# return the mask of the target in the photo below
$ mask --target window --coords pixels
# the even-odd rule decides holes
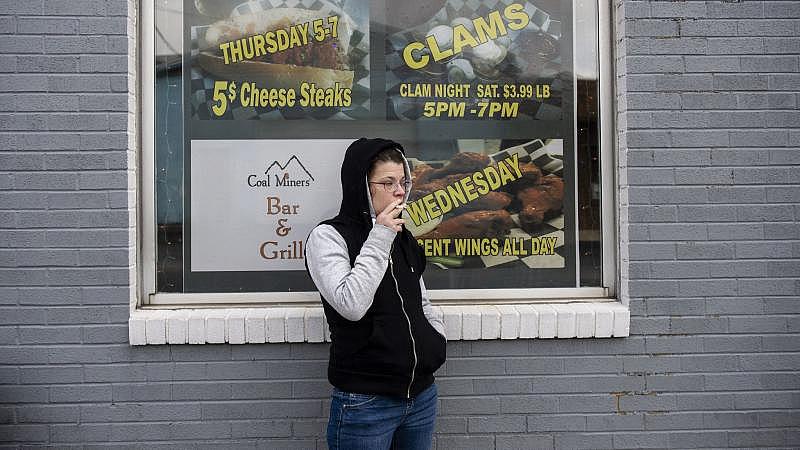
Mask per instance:
[[[303,266],[303,243],[312,226],[337,212],[339,204],[339,165],[348,143],[361,136],[384,136],[402,143],[415,171],[414,188],[405,219],[430,257],[425,279],[433,299],[456,302],[520,300],[599,299],[614,297],[615,264],[613,169],[607,43],[607,4],[592,0],[410,1],[405,2],[242,0],[166,0],[143,12],[142,41],[144,92],[143,135],[143,305],[313,303],[319,299]]]

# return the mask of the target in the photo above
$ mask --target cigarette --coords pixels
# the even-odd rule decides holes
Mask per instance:
[[[404,209],[406,208],[406,204],[400,204],[395,207],[397,209]]]

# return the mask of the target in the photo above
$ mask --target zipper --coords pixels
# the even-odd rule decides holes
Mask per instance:
[[[393,261],[391,255],[391,251],[390,249],[389,261],[390,269],[397,293],[401,303],[401,310],[402,310],[408,325],[409,334],[411,339],[414,361],[412,366],[411,379],[407,391],[407,398],[410,398],[410,391],[414,381],[414,376],[417,364],[417,358],[415,342],[409,317],[404,307],[404,300],[399,290],[398,283],[393,271]]]

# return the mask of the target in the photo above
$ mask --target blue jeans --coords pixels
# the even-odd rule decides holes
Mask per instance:
[[[329,450],[377,450],[384,449],[401,450],[426,450],[431,448],[436,413],[437,389],[435,383],[414,398],[409,399],[351,393],[334,388],[327,431],[327,439]]]

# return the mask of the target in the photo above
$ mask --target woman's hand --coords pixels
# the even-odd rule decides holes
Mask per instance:
[[[405,205],[402,204],[402,199],[398,199],[390,203],[376,218],[376,223],[383,225],[397,232],[401,230],[404,220],[399,217],[402,212]]]

